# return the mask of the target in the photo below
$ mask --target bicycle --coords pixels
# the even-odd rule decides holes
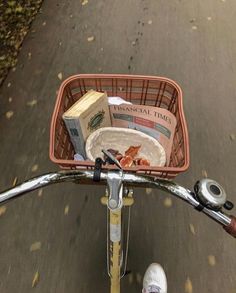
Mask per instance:
[[[197,211],[202,212],[224,227],[229,234],[236,238],[236,217],[227,215],[222,209],[232,210],[233,206],[232,202],[228,201],[224,190],[220,184],[213,180],[206,178],[196,182],[192,191],[169,180],[187,169],[189,164],[189,156],[187,130],[182,107],[182,96],[180,88],[172,81],[162,78],[138,76],[98,75],[81,75],[70,78],[63,83],[60,89],[52,120],[51,129],[50,158],[64,168],[70,169],[41,175],[24,182],[0,194],[0,204],[34,190],[52,184],[64,182],[73,182],[79,184],[107,184],[106,194],[101,199],[101,203],[107,207],[107,270],[110,277],[110,293],[120,293],[120,280],[127,272],[127,260],[128,256],[130,208],[134,202],[133,187],[156,188],[168,192],[193,206]],[[101,91],[110,84],[113,92],[118,93],[131,100],[137,98],[137,90],[132,97],[132,89],[135,85],[140,87],[141,82],[141,103],[153,101],[157,104],[168,105],[168,109],[173,111],[178,119],[176,134],[173,147],[173,152],[170,163],[171,167],[142,167],[122,169],[118,161],[108,151],[102,150],[115,165],[104,166],[102,158],[97,158],[94,164],[90,162],[76,162],[71,160],[73,152],[67,133],[61,119],[62,112],[67,108],[91,86]],[[123,207],[129,207],[126,233],[124,235],[123,219],[122,215]],[[120,80],[122,86],[126,85],[126,91],[118,90]],[[79,90],[68,88],[68,84],[79,88]],[[170,84],[174,89],[170,90]],[[105,82],[102,87],[103,78]],[[154,87],[155,83],[159,85]]]

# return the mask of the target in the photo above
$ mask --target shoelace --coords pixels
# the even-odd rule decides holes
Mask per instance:
[[[147,290],[149,290],[146,292],[151,293],[161,293],[161,288],[158,286],[154,285],[150,285],[150,287],[149,285]]]

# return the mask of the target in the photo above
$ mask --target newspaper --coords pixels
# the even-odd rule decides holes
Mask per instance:
[[[176,118],[172,113],[165,109],[156,107],[141,105],[135,105],[121,104],[119,105],[110,105],[111,122],[113,127],[121,127],[135,129],[151,136],[158,140],[158,141],[164,148],[166,153],[167,167],[169,164],[176,124]]]

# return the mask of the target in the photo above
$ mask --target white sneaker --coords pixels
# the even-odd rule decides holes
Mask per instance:
[[[167,293],[167,281],[165,273],[163,269],[160,264],[154,263],[153,262],[147,269],[144,276],[143,283],[143,288],[142,292],[145,293]]]

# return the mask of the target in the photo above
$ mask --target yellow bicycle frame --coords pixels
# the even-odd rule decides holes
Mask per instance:
[[[109,223],[110,227],[109,240],[110,258],[109,262],[110,266],[110,292],[113,293],[120,293],[120,273],[121,251],[121,237],[122,233],[121,228],[121,213],[122,209],[118,209],[120,210],[113,211],[109,210]],[[130,192],[129,194],[128,192],[128,197],[124,197],[123,200],[123,206],[131,206],[134,202],[134,200],[132,196],[132,192]],[[108,200],[107,196],[101,198],[101,201],[103,205],[107,205]]]

